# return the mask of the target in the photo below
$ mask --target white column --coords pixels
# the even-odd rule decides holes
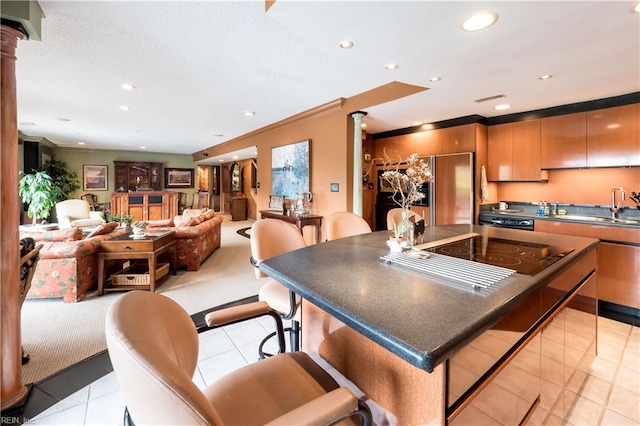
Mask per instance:
[[[351,114],[354,120],[354,132],[353,183],[353,204],[352,211],[356,214],[362,217],[363,213],[362,174],[362,117],[368,113],[362,111],[358,111]]]

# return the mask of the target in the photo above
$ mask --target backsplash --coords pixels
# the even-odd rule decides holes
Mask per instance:
[[[536,202],[543,200],[550,202],[572,203],[577,206],[584,205],[610,207],[611,189],[615,187],[624,187],[627,193],[627,199],[620,204],[628,208],[636,205],[630,198],[631,191],[640,192],[640,167],[632,167],[630,168],[617,168],[554,170],[549,170],[549,179],[547,183],[533,182],[505,182],[496,184],[497,196],[496,201],[513,200]]]
[[[600,205],[578,204],[558,202],[558,209],[565,210],[567,215],[607,217],[611,217],[610,205]],[[510,210],[520,210],[524,213],[535,215],[538,208],[538,201],[530,201],[499,200],[506,202]],[[640,208],[624,206],[626,207],[618,213],[618,218],[630,220],[640,220]],[[489,212],[494,209],[498,209],[498,203],[481,204],[480,212]]]

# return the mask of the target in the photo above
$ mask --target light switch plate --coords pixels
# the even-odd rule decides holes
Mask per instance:
[[[330,191],[333,192],[339,192],[339,183],[331,183],[330,186]]]

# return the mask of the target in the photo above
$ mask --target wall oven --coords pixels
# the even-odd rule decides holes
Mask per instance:
[[[508,217],[504,215],[497,215],[487,214],[481,213],[479,217],[479,225],[487,225],[506,228],[518,229],[532,231],[534,230],[534,219]]]

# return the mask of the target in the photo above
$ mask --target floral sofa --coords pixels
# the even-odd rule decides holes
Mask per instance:
[[[177,216],[173,219],[146,222],[147,233],[157,233],[169,230],[175,231],[177,240],[176,246],[177,254],[177,268],[187,269],[189,271],[195,271],[199,270],[203,262],[216,250],[220,247],[223,216],[216,216],[213,210],[199,209],[185,209],[181,216]]]
[[[101,241],[127,232],[121,229],[115,229],[117,223],[109,223],[97,228],[91,233],[85,236],[80,228],[72,228],[42,232],[20,232],[20,238],[32,237],[39,244],[43,244],[40,253],[40,257],[26,298],[62,298],[64,302],[78,302],[88,290],[97,286],[97,264]]]

